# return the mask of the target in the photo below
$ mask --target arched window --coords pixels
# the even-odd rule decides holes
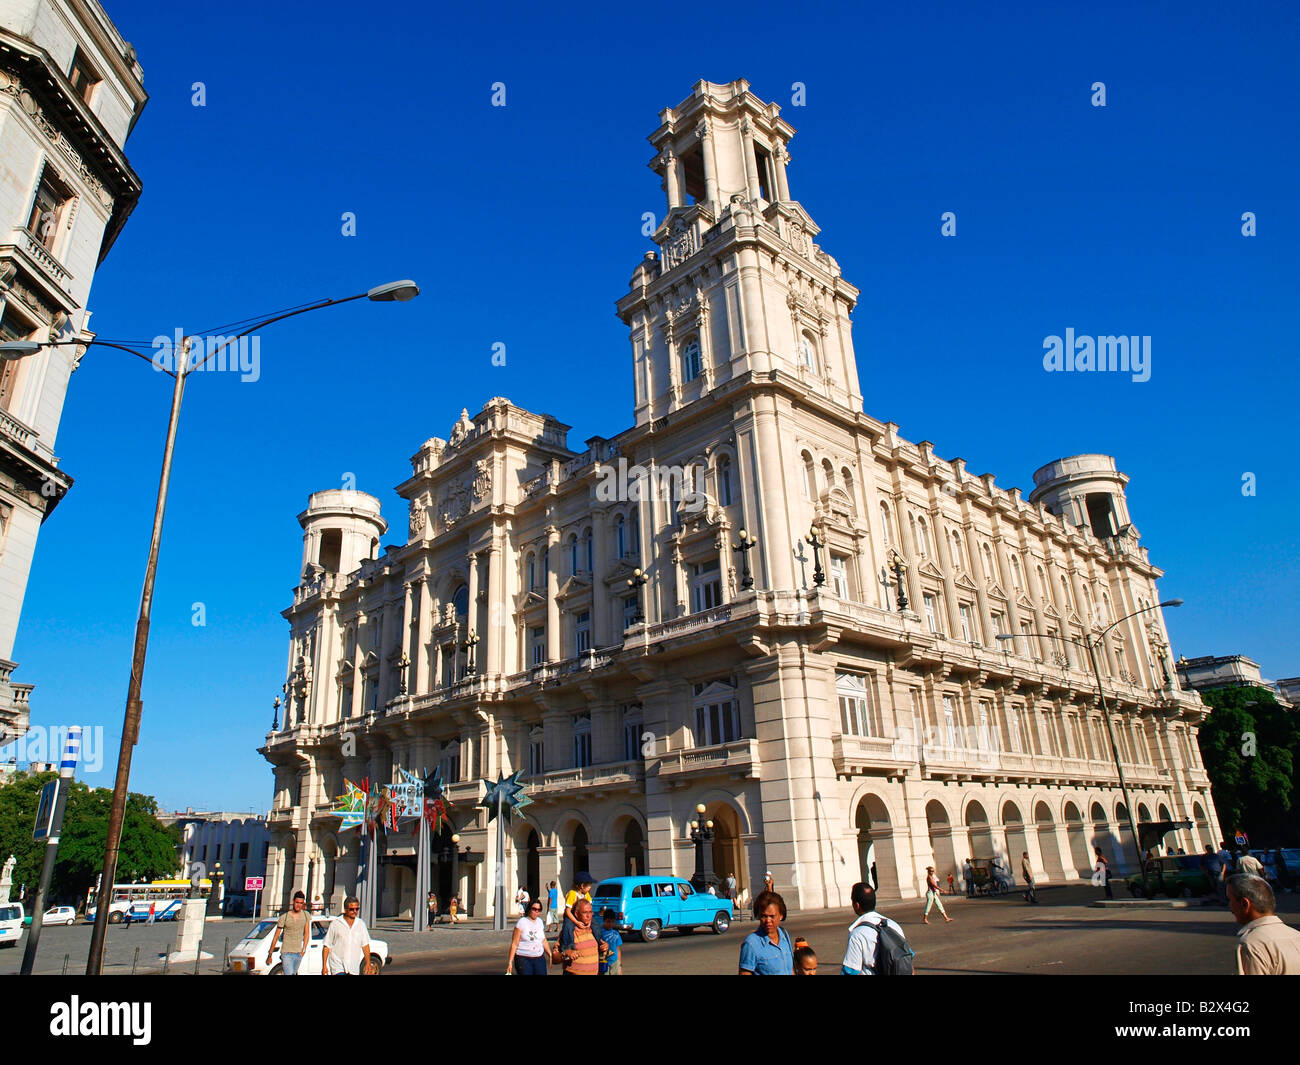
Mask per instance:
[[[1044,571],[1042,565],[1035,568],[1038,584],[1039,593],[1045,600],[1050,594],[1050,589],[1046,581]]]
[[[810,501],[816,499],[815,488],[815,469],[810,452],[804,451],[801,455],[803,466],[803,490],[805,498]]]
[[[733,502],[731,477],[732,471],[730,457],[722,456],[717,460],[716,473],[718,500],[720,506],[730,506]]]
[[[1110,619],[1111,611],[1108,593],[1102,592],[1102,599],[1101,616],[1100,620],[1102,624],[1108,624]]]
[[[851,507],[856,511],[856,500],[854,490],[854,482],[850,470],[846,467],[841,468],[841,477],[844,490],[849,498]]]
[[[962,540],[958,530],[952,530],[953,565],[954,569],[963,570],[967,569]]]
[[[628,530],[629,534],[629,554],[633,557],[637,557],[640,553],[639,530],[639,520],[636,514],[632,514],[630,518]]]
[[[992,553],[990,546],[986,543],[982,545],[982,555],[986,580],[991,581],[996,580],[996,571],[994,567]]]
[[[576,534],[572,534],[569,539],[569,575],[576,574],[579,570],[578,540]]]
[[[809,370],[817,371],[816,343],[811,333],[805,331],[801,334],[799,342],[799,359],[801,364]]]
[[[930,555],[930,550],[928,532],[928,528],[924,518],[917,518],[916,525],[917,549],[920,557],[928,559]]]
[[[880,502],[881,524],[881,529],[883,544],[887,548],[892,546],[892,539],[889,510],[886,502]]]
[[[835,485],[835,476],[833,467],[829,460],[823,459],[822,466],[826,489],[828,491]]]
[[[627,556],[627,530],[625,518],[621,514],[617,516],[615,523],[615,537],[616,557],[621,559]]]
[[[537,586],[536,557],[534,553],[530,552],[527,556],[525,566],[526,583],[525,588],[531,590]]]
[[[692,337],[687,341],[682,350],[682,373],[684,381],[689,382],[699,377],[702,371],[702,362],[701,347],[697,338]]]
[[[590,573],[594,571],[594,561],[593,538],[592,528],[588,527],[583,533],[584,546],[585,564],[586,572]]]
[[[457,616],[463,616],[468,614],[469,602],[469,590],[467,585],[460,585],[452,597],[452,601]]]
[[[1067,611],[1072,607],[1069,584],[1066,576],[1063,573],[1060,577],[1062,595],[1062,608]]]
[[[1010,556],[1013,585],[1016,591],[1023,591],[1023,579],[1020,562],[1018,556],[1014,553]]]

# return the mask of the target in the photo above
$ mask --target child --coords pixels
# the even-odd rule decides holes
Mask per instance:
[[[607,952],[599,963],[598,975],[621,975],[621,960],[620,951],[623,941],[615,926],[615,920],[614,911],[607,908],[602,911],[603,927],[600,938],[608,948]]]
[[[805,944],[795,949],[793,956],[794,966],[794,974],[807,976],[816,975],[818,966],[817,957],[813,949]]]

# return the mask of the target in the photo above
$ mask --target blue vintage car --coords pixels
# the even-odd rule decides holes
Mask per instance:
[[[726,933],[733,919],[733,904],[731,900],[696,890],[689,881],[676,876],[630,876],[606,879],[598,884],[592,896],[595,923],[599,926],[602,910],[614,910],[617,928],[622,932],[635,932],[646,942],[657,940],[664,929],[674,928],[689,931],[706,926],[717,934]]]

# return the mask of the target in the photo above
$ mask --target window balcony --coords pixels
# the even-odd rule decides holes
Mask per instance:
[[[684,786],[697,776],[717,775],[748,779],[760,779],[760,768],[756,739],[744,739],[705,747],[680,749],[646,760],[646,773],[654,773],[669,786]]]
[[[644,774],[643,763],[638,760],[633,760],[551,771],[527,779],[527,789],[530,796],[536,800],[567,795],[578,790],[587,791],[595,789],[612,791],[625,790],[638,790]]]

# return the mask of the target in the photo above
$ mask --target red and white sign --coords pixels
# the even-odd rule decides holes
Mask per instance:
[[[247,892],[256,891],[260,891],[264,889],[264,877],[246,877],[244,890]]]

